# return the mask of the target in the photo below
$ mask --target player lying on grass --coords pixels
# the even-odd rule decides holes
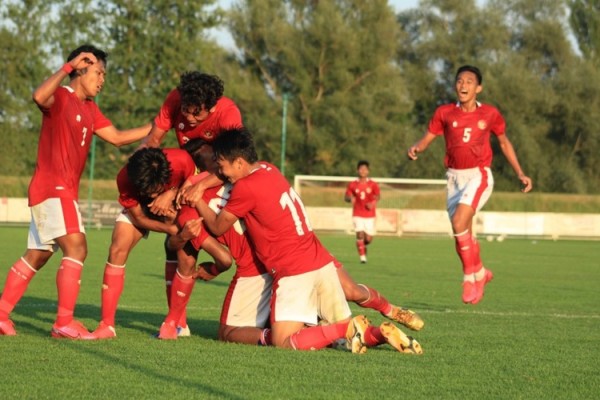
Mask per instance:
[[[167,149],[145,148],[137,151],[130,158],[126,166],[122,168],[117,177],[117,184],[119,192],[119,202],[124,208],[117,218],[114,228],[107,262],[105,266],[102,290],[102,306],[101,310],[102,320],[93,334],[96,339],[104,339],[116,337],[115,318],[118,302],[124,286],[126,261],[130,253],[140,240],[148,235],[149,231],[162,232],[175,238],[182,237],[186,240],[197,235],[200,231],[201,223],[199,219],[191,220],[184,226],[178,226],[173,223],[176,214],[174,206],[168,218],[157,218],[145,206],[160,194],[166,191],[176,191],[187,178],[195,173],[195,164],[187,152],[180,149]],[[179,272],[171,278],[172,284],[167,286],[167,296],[170,307],[177,307],[180,311],[182,299],[178,296],[170,296],[173,290],[179,292],[186,283],[187,271]],[[232,264],[229,254],[216,240],[209,238],[201,246],[221,264]],[[178,313],[181,320],[177,321],[181,329],[190,331],[182,313]],[[167,262],[167,266],[178,264]]]
[[[25,292],[31,280],[59,248],[63,254],[56,276],[58,299],[57,317],[52,327],[51,335],[58,338],[79,339],[91,339],[92,335],[73,315],[80,287],[80,280],[84,262],[87,255],[87,242],[78,203],[79,185],[94,134],[106,141],[117,146],[133,143],[147,135],[151,124],[125,131],[118,130],[102,113],[93,99],[104,87],[107,62],[107,53],[93,46],[85,45],[72,51],[64,65],[40,85],[33,93],[33,100],[43,113],[36,168],[29,187],[28,197],[32,215],[26,254],[13,264],[7,276],[0,300],[0,335],[17,335],[9,315]],[[68,76],[70,80],[68,85],[61,86],[62,81]]]
[[[321,349],[345,337],[354,352],[365,352],[367,343],[366,332],[370,326],[365,316],[352,317],[334,266],[334,258],[321,244],[310,228],[301,200],[278,170],[270,164],[258,161],[252,138],[247,130],[240,128],[225,131],[214,141],[214,148],[220,171],[233,185],[228,202],[217,215],[203,198],[197,202],[183,194],[182,200],[197,208],[211,232],[218,236],[223,234],[242,218],[247,228],[246,232],[258,258],[266,267],[273,280],[271,299],[270,318],[272,342],[274,346],[302,350]],[[386,323],[379,332],[398,349],[407,349],[412,352],[420,352],[420,346],[391,323]],[[329,325],[316,326],[319,318],[328,321]]]

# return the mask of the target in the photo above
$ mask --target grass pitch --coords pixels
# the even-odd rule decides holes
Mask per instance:
[[[55,276],[60,253],[37,275],[12,315],[19,335],[15,337],[0,337],[0,394],[4,399],[124,399],[128,398],[235,399],[346,399],[393,398],[416,399],[593,399],[600,393],[600,243],[579,241],[542,241],[506,239],[503,243],[481,241],[482,259],[496,276],[487,288],[484,300],[476,306],[461,304],[461,271],[451,238],[426,239],[377,237],[369,249],[369,264],[359,265],[352,236],[320,234],[321,241],[342,261],[355,280],[375,287],[394,303],[404,305],[422,314],[426,328],[413,334],[424,347],[424,356],[403,355],[386,346],[371,349],[361,356],[338,350],[305,352],[221,343],[215,340],[222,299],[231,276],[231,271],[210,282],[197,284],[187,313],[193,337],[167,343],[152,338],[166,314],[163,274],[162,235],[153,234],[135,248],[127,264],[126,284],[117,315],[117,339],[97,342],[76,342],[52,339],[49,334],[56,310]],[[84,271],[76,315],[90,330],[95,328],[100,317],[100,287],[111,234],[110,230],[88,232],[89,254]],[[9,267],[25,251],[27,228],[4,227],[0,229],[0,285],[4,280]],[[375,325],[385,320],[381,316],[351,304],[354,313],[365,313]]]

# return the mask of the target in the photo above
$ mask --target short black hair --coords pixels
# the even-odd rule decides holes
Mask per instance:
[[[153,194],[164,189],[171,179],[171,169],[170,164],[163,150],[156,148],[143,148],[136,151],[129,159],[127,166],[127,174],[131,184],[132,184],[141,198],[148,198]]]
[[[204,162],[204,158],[200,155],[199,150],[206,145],[211,146],[213,145],[201,138],[195,138],[191,140],[184,144],[183,149],[189,153],[193,160],[195,164],[201,171],[205,171],[208,169]]]
[[[81,53],[84,52],[92,53],[100,63],[101,61],[106,67],[107,63],[108,54],[104,51],[90,44],[85,44],[80,46],[71,52],[67,58],[67,61],[71,61]],[[78,71],[74,70],[69,74],[69,78],[74,78],[78,74],[83,75],[85,72],[85,70]]]
[[[369,162],[366,160],[359,160],[357,164],[357,169],[364,165],[364,166],[369,167],[370,167]]]
[[[459,67],[457,71],[455,76],[455,80],[457,80],[459,75],[463,72],[471,72],[476,75],[478,82],[479,85],[481,85],[483,80],[482,74],[478,68],[474,66],[470,65],[464,65],[460,67]]]
[[[224,83],[218,76],[202,73],[198,71],[184,72],[180,78],[180,83],[177,88],[180,93],[181,99],[181,105],[182,109],[186,110],[191,107],[198,107],[200,110],[204,105],[204,109],[208,110],[215,106],[218,100],[223,96],[224,90]]]
[[[213,147],[216,159],[222,158],[232,163],[237,158],[241,158],[251,164],[257,162],[258,158],[254,144],[252,134],[244,127],[235,127],[237,128],[226,129],[219,134],[213,143]]]

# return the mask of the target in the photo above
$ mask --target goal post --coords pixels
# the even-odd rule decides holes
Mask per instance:
[[[377,206],[379,208],[402,209],[406,208],[445,209],[446,179],[421,179],[399,178],[384,178],[372,177],[371,179],[379,184],[381,194],[381,198]],[[294,188],[307,206],[328,207],[340,207],[349,206],[344,201],[344,195],[348,183],[358,178],[355,176],[328,176],[306,175],[295,175],[294,180]]]

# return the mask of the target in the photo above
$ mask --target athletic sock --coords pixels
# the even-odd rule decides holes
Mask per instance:
[[[114,327],[115,323],[115,316],[119,300],[123,290],[125,277],[125,265],[119,266],[111,264],[107,262],[105,265],[101,297],[102,301],[101,311],[102,321],[106,324]]]
[[[486,269],[482,266],[474,275],[473,273],[475,281],[480,281],[484,279],[485,277],[485,273]]]
[[[356,241],[356,245],[358,252],[359,256],[363,256],[366,255],[366,250],[365,243],[363,239],[357,239]]]
[[[454,234],[456,246],[455,247],[460,259],[462,263],[464,278],[464,280],[470,280],[469,276],[474,273],[474,255],[472,239],[470,232],[467,230],[463,232],[455,235]]]
[[[364,339],[365,343],[368,347],[373,347],[387,342],[381,332],[380,328],[375,326],[369,326],[365,331]]]
[[[165,263],[165,285],[168,305],[170,309],[170,307],[172,282],[176,273],[177,269],[177,262],[175,261],[167,260]],[[182,327],[187,327],[187,312],[185,308],[179,320],[175,326]]]
[[[7,320],[10,314],[26,290],[31,280],[37,271],[33,268],[22,258],[19,258],[12,266],[8,273],[0,301],[0,320]]]
[[[349,322],[344,322],[342,323],[316,326],[305,328],[295,333],[290,336],[290,343],[295,350],[315,350],[324,348],[332,343],[336,340],[345,337]]]
[[[164,322],[173,322],[177,324],[181,317],[189,300],[196,280],[192,277],[183,277],[178,271],[173,278],[171,290],[171,296],[169,312]]]
[[[474,264],[473,272],[480,271],[483,266],[480,256],[480,248],[478,240],[473,236],[472,235],[473,256],[473,266]]]
[[[67,325],[73,320],[73,316],[76,303],[80,288],[80,280],[83,267],[83,263],[72,258],[64,257],[61,261],[56,277],[56,281],[58,296],[58,304],[57,317],[55,323],[59,326],[63,326]]]
[[[366,289],[368,293],[368,298],[361,302],[357,302],[358,305],[365,308],[370,308],[380,312],[386,315],[390,313],[392,309],[392,306],[386,298],[381,295],[378,291],[363,284],[359,284],[357,285]]]

